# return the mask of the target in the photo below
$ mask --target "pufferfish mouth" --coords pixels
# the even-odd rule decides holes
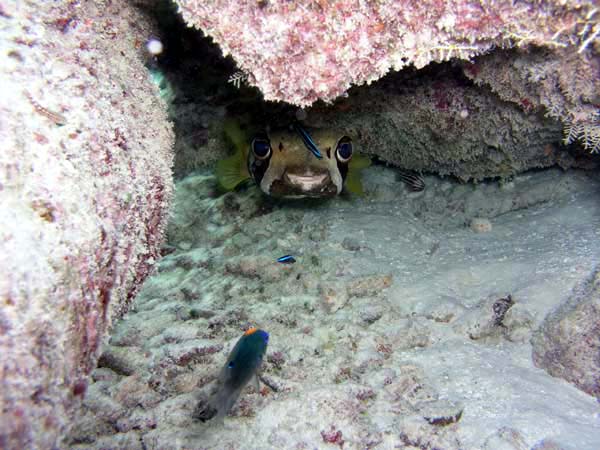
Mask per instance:
[[[325,173],[323,174],[297,175],[299,174],[286,173],[284,176],[284,180],[290,184],[290,185],[295,186],[305,191],[312,191],[316,189],[327,184],[330,179],[329,174]]]
[[[270,188],[270,195],[292,198],[313,197],[331,197],[337,195],[337,189],[331,179],[329,173],[324,173],[314,174],[310,173],[306,174],[299,174],[286,172],[281,179],[274,181]]]

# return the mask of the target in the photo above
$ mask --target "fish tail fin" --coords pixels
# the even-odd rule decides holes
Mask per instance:
[[[258,374],[255,374],[254,377],[254,387],[257,393],[261,392],[260,391],[260,386]]]
[[[223,387],[221,391],[216,394],[211,401],[211,405],[214,410],[216,410],[215,418],[219,421],[222,422],[224,418],[230,411],[236,402],[241,393],[243,386],[241,388],[231,389]]]
[[[235,149],[235,153],[231,157],[221,160],[217,163],[216,174],[219,184],[222,188],[228,191],[232,190],[241,183],[250,178],[246,163],[247,151],[246,147],[247,143],[246,135],[241,129],[238,122],[231,119],[227,119],[224,125],[224,134],[231,146]]]
[[[425,181],[422,175],[418,173],[402,169],[398,169],[398,176],[408,187],[411,191],[415,192],[419,192],[424,190],[426,186]]]

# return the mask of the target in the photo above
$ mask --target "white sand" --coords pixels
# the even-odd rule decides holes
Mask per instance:
[[[390,168],[372,167],[365,172],[366,198],[288,204],[263,200],[253,189],[218,199],[206,198],[213,178],[199,174],[179,184],[171,237],[177,251],[159,262],[159,273],[146,283],[133,311],[115,329],[109,353],[124,347],[134,374],[119,375],[106,368],[99,369],[86,401],[87,412],[73,434],[77,448],[99,448],[104,445],[146,448],[243,449],[316,449],[335,448],[354,449],[431,448],[448,449],[530,449],[546,438],[546,448],[593,450],[600,448],[600,405],[593,397],[533,366],[529,336],[547,314],[567,298],[574,285],[587,277],[600,261],[600,184],[585,173],[550,171],[521,175],[508,184],[464,185],[428,176],[424,193],[409,193]],[[243,329],[252,323],[272,334],[263,375],[281,389],[258,395],[248,387],[223,426],[192,421],[191,414],[202,387],[216,374]],[[494,322],[493,303],[510,295],[514,301],[499,325]],[[476,233],[468,226],[473,218],[489,219],[491,231]],[[298,259],[294,266],[282,266],[273,261],[288,252]]]

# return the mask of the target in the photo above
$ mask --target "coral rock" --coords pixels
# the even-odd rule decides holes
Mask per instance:
[[[418,172],[433,172],[443,175],[449,174],[464,180],[501,176],[508,177],[525,170],[553,166],[564,151],[547,152],[546,147],[562,140],[562,127],[558,121],[532,111],[528,112],[515,103],[502,100],[486,86],[473,86],[467,81],[459,81],[456,73],[445,73],[449,69],[428,70],[426,74],[411,75],[410,71],[391,74],[376,84],[356,90],[346,99],[340,99],[332,107],[317,104],[309,109],[305,123],[316,128],[324,127],[341,130],[356,139],[358,152],[374,154],[379,158],[401,168]],[[460,117],[465,108],[469,110],[467,119]]]
[[[360,2],[356,0],[296,2],[280,1],[229,1],[176,0],[181,12],[188,24],[196,26],[215,39],[225,54],[231,54],[251,83],[259,87],[267,100],[281,100],[302,106],[308,105],[318,99],[330,100],[344,93],[352,83],[358,85],[376,80],[391,69],[397,70],[411,64],[420,68],[433,61],[441,61],[457,58],[468,59],[501,44],[554,46],[571,44],[574,49],[588,47],[591,34],[578,35],[577,19],[583,21],[593,7],[591,2],[549,0],[516,6],[509,0],[482,3],[474,0],[451,2],[425,0],[420,2],[389,0],[374,2]]]
[[[575,288],[571,298],[555,311],[549,314],[534,335],[532,340],[533,348],[533,360],[536,365],[545,369],[553,376],[560,377],[574,384],[583,391],[600,399],[600,270],[596,269],[592,277],[586,282]]]
[[[72,422],[71,414],[86,390],[88,374],[95,367],[100,347],[112,319],[124,312],[158,257],[172,192],[171,171],[173,134],[163,105],[136,48],[136,42],[143,42],[151,32],[148,22],[123,2],[55,2],[7,0],[0,7],[0,52],[5,56],[0,68],[0,140],[3,144],[0,168],[0,352],[3,364],[0,382],[0,448],[56,448]]]

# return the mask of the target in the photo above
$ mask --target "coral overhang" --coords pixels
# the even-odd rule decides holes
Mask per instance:
[[[225,54],[230,54],[248,77],[248,81],[259,88],[266,99],[284,101],[305,107],[320,99],[329,101],[345,93],[350,86],[373,82],[391,69],[398,70],[411,64],[419,68],[433,61],[442,61],[454,58],[468,59],[498,46],[507,47],[529,45],[545,46],[551,48],[572,47],[574,52],[583,52],[595,44],[600,28],[596,2],[556,0],[530,2],[506,0],[496,1],[385,0],[374,2],[354,0],[291,2],[280,0],[240,1],[220,0],[209,2],[198,0],[176,0],[184,19],[214,38]]]

